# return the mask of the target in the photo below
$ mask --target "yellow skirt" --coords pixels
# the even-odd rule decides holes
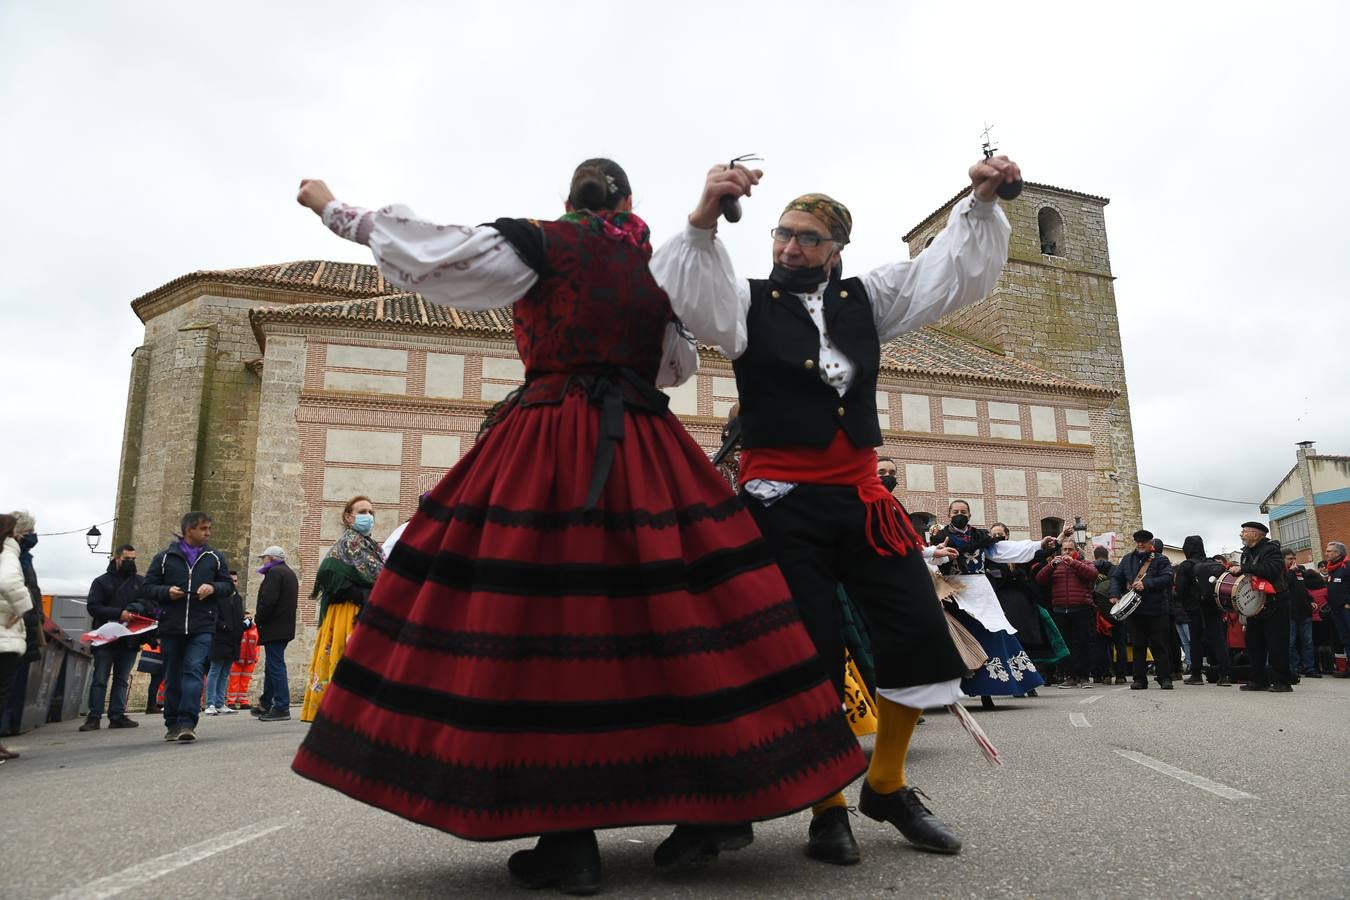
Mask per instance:
[[[352,632],[359,607],[351,603],[337,603],[329,606],[319,628],[313,651],[301,715],[301,721],[312,722],[316,715],[326,689]]]
[[[859,673],[851,656],[845,651],[844,705],[849,724],[856,738],[877,732],[876,705]]]

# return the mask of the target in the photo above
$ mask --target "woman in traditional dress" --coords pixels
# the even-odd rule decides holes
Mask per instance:
[[[374,212],[339,204],[321,182],[305,182],[299,198],[339,234],[370,246],[388,282],[461,310],[513,306],[514,334],[527,382],[491,412],[477,442],[424,501],[393,551],[294,764],[296,771],[371,804],[469,839],[494,840],[541,835],[536,847],[512,855],[508,872],[520,884],[586,894],[600,888],[600,860],[594,828],[666,823],[678,826],[655,852],[658,869],[697,863],[753,840],[749,822],[798,811],[836,792],[863,771],[864,760],[772,556],[742,504],[668,408],[659,386],[680,384],[695,372],[698,353],[650,271],[648,229],[631,211],[631,187],[622,167],[598,158],[577,168],[561,220],[502,219],[478,228],[434,225],[397,206]]]
[[[301,715],[301,721],[313,722],[324,694],[353,631],[355,620],[368,598],[385,561],[381,546],[370,536],[375,522],[372,503],[368,497],[358,495],[347,502],[342,513],[343,533],[332,546],[319,566],[311,596],[320,598],[319,627],[313,651]]]
[[[956,550],[958,555],[942,567],[961,585],[961,591],[949,602],[949,611],[980,643],[988,657],[983,666],[962,681],[962,690],[967,695],[980,697],[984,708],[994,708],[993,696],[1024,696],[1045,682],[1016,636],[1017,630],[1010,622],[985,572],[986,560],[994,562],[1027,562],[1044,546],[1044,542],[996,540],[990,532],[970,525],[970,509],[966,501],[956,500],[949,505],[949,523],[931,537],[932,544]]]

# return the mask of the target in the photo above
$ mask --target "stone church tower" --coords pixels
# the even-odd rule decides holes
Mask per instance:
[[[1091,532],[1120,531],[1127,535],[1142,525],[1131,418],[1104,217],[1109,199],[1029,181],[1018,198],[1002,204],[1012,226],[1008,265],[989,298],[943,319],[937,327],[954,331],[1006,356],[1119,394],[1101,414],[1091,419],[1094,471],[1089,484],[1089,507],[1085,518]],[[918,255],[945,224],[952,206],[969,195],[968,188],[926,218],[905,237],[912,257]]]

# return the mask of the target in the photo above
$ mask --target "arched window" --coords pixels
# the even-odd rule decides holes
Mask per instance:
[[[930,235],[925,241],[923,247],[925,249],[929,247],[933,242],[936,236],[937,235]]]
[[[1038,221],[1041,251],[1045,255],[1063,255],[1063,234],[1064,226],[1063,219],[1057,211],[1049,207],[1042,207],[1038,214]]]
[[[1064,519],[1053,517],[1046,517],[1041,520],[1041,533],[1042,537],[1058,536],[1062,531],[1064,527]]]
[[[913,526],[920,536],[924,536],[934,523],[935,517],[931,514],[924,512],[909,512],[910,519]]]

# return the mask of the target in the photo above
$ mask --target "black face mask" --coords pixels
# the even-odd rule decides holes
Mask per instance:
[[[778,286],[792,293],[799,294],[812,292],[829,279],[824,266],[819,266],[808,268],[788,268],[776,263],[770,273],[769,280]]]
[[[896,487],[898,482],[895,475],[888,474],[879,476],[884,487],[889,491],[893,491]]]
[[[38,534],[30,532],[18,541],[21,550],[25,552],[30,552],[38,543]]]
[[[963,529],[969,524],[969,516],[962,514],[958,514],[951,517],[951,524],[958,529]]]
[[[135,575],[137,570],[137,565],[135,560],[122,560],[118,565],[117,570],[118,574],[125,577]]]

